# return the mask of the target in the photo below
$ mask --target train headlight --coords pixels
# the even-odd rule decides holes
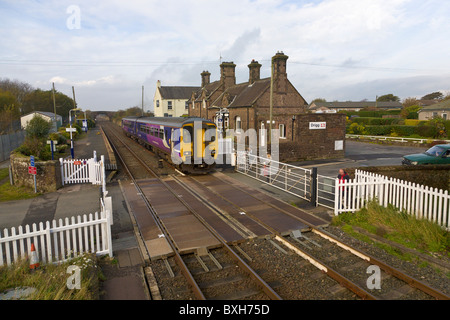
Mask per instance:
[[[191,156],[191,151],[184,151],[183,154],[185,156]]]

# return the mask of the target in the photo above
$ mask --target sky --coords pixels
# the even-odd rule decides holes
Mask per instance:
[[[435,91],[450,93],[450,1],[432,0],[325,0],[319,1],[217,0],[176,1],[172,0],[44,1],[0,0],[0,78],[23,81],[43,90],[50,90],[53,82],[57,90],[72,97],[72,85],[79,108],[94,110],[118,110],[140,105],[144,86],[144,110],[152,110],[156,81],[160,80],[163,86],[200,86],[201,80],[200,73],[204,70],[211,72],[211,82],[219,79],[220,61],[233,61],[236,65],[236,83],[248,81],[248,65],[253,58],[262,64],[261,77],[270,77],[270,58],[279,50],[289,56],[287,63],[288,78],[308,102],[321,97],[329,101],[348,101],[375,100],[376,96],[392,93],[403,99],[410,97],[420,97]]]

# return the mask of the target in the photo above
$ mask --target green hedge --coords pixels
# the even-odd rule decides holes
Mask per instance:
[[[354,118],[353,117],[352,122],[357,122],[355,123],[366,125],[388,125],[399,124],[399,122],[403,119],[387,118],[367,117],[357,117],[359,118]]]
[[[348,116],[357,115],[361,117],[367,117],[378,118],[382,118],[383,115],[400,115],[401,111],[402,110],[382,110],[380,111],[358,111],[360,112],[352,111],[342,111],[342,113],[344,113]]]
[[[436,128],[434,127],[422,125],[417,126],[401,125],[394,125],[374,126],[370,125],[365,127],[367,135],[372,135],[389,136],[394,133],[400,137],[419,136],[427,138],[436,138],[438,133]]]

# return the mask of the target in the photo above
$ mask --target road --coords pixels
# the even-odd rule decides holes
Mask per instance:
[[[347,140],[346,143],[345,158],[341,159],[327,160],[296,162],[292,164],[306,168],[318,167],[318,174],[329,176],[337,176],[339,168],[367,167],[370,166],[380,166],[401,165],[403,155],[425,152],[428,147],[410,147],[387,145],[381,145],[377,144],[352,141]]]

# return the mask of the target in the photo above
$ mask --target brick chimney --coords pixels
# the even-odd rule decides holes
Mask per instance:
[[[249,70],[249,84],[253,84],[256,81],[260,79],[260,69],[262,65],[257,62],[259,61],[255,61],[254,58],[248,66]]]
[[[287,86],[288,80],[287,82],[286,62],[288,58],[287,54],[286,56],[281,50],[281,52],[277,52],[272,58],[273,70],[273,74],[274,92],[282,93],[286,93],[287,91]]]
[[[224,85],[224,90],[236,84],[235,69],[236,65],[232,62],[222,62],[220,66],[221,74],[220,79],[220,83]]]
[[[206,86],[206,85],[210,83],[210,77],[211,73],[207,71],[203,71],[201,74],[201,79],[202,81],[201,86],[202,88]]]

